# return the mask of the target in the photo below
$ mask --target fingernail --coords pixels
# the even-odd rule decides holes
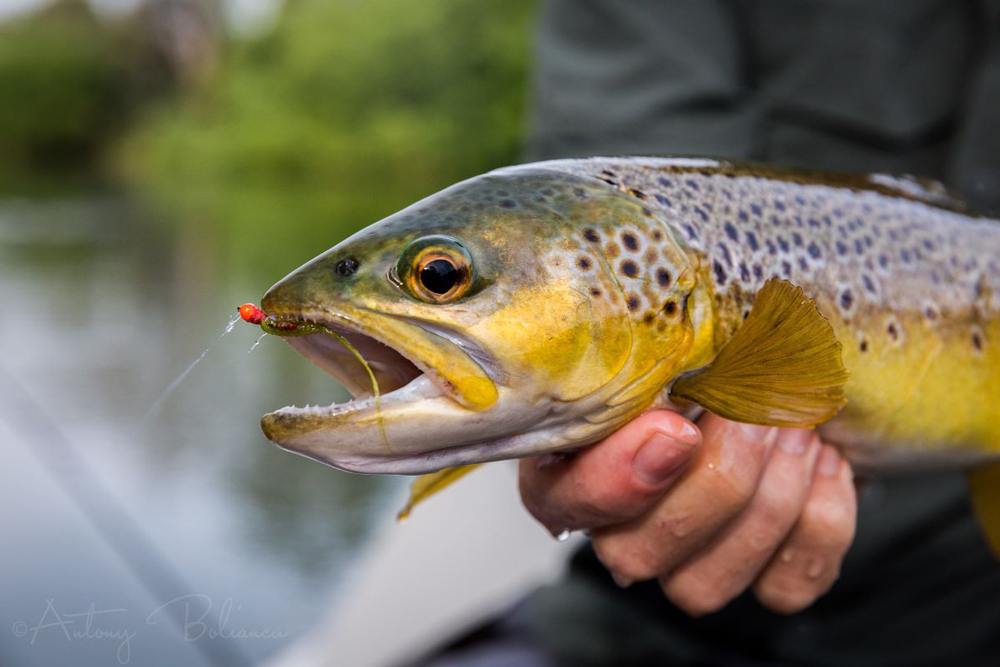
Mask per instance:
[[[777,441],[777,446],[783,451],[788,454],[796,456],[801,455],[806,451],[807,447],[813,436],[813,431],[805,429],[783,429],[779,435]]]
[[[678,473],[687,464],[692,448],[690,444],[684,443],[658,432],[651,435],[636,453],[633,459],[633,466],[636,476],[648,484],[657,485],[665,483]]]
[[[691,445],[697,445],[700,441],[701,435],[697,428],[690,422],[685,419],[677,424],[673,424],[676,428],[672,429],[670,435],[680,442]]]
[[[821,451],[817,464],[817,472],[826,477],[835,477],[839,472],[841,461],[841,457],[835,448],[829,445],[824,445]]]

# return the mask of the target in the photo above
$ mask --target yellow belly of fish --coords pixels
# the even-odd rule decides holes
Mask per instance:
[[[825,436],[841,445],[849,459],[859,467],[883,471],[938,466],[944,463],[959,466],[1000,457],[1000,344],[1000,321],[985,322],[978,331],[966,323],[951,322],[946,319],[929,320],[921,314],[881,315],[877,313],[851,324],[831,317],[835,333],[843,345],[843,361],[851,375],[845,390],[848,402],[840,414],[822,429]],[[821,312],[836,313],[838,309],[821,306]]]

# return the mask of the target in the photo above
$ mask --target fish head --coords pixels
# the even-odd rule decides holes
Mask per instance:
[[[362,230],[290,274],[269,290],[260,305],[268,315],[265,331],[295,330],[286,340],[311,361],[338,379],[356,398],[352,402],[324,407],[287,407],[262,417],[265,436],[284,448],[351,472],[418,474],[464,464],[539,454],[594,442],[633,413],[610,406],[614,396],[636,383],[636,376],[649,371],[650,354],[637,358],[637,346],[649,352],[652,344],[639,335],[613,267],[591,237],[594,228],[610,229],[649,214],[638,200],[597,179],[533,167],[498,170],[453,186]],[[659,332],[661,353],[690,338],[690,326]],[[651,377],[646,383],[656,389],[662,388],[663,378]],[[594,421],[593,415],[610,411],[615,416]],[[678,248],[678,264],[687,260]]]

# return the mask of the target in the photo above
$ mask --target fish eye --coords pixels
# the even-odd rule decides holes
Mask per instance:
[[[473,281],[473,270],[471,256],[462,244],[456,240],[446,236],[429,236],[420,238],[410,243],[401,255],[397,263],[395,271],[398,283],[418,299],[432,303],[446,303],[457,299],[466,294]]]
[[[424,264],[420,270],[419,279],[424,288],[436,294],[444,295],[451,291],[459,279],[459,272],[452,261],[447,258],[437,258]]]

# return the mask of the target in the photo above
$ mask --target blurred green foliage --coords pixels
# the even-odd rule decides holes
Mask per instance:
[[[113,29],[98,22],[82,0],[60,0],[37,14],[0,25],[0,153],[5,157],[0,166],[0,174],[18,171],[49,170],[89,163],[128,123],[144,97],[167,87],[168,72],[149,47],[130,38],[125,26]]]
[[[344,237],[348,233],[457,180],[517,160],[523,132],[530,48],[532,0],[345,0],[337,2],[301,1],[288,3],[276,27],[263,36],[229,45],[211,82],[158,109],[121,147],[119,167],[129,180],[156,194],[158,201],[197,218],[282,240],[281,247],[233,239],[229,258],[234,264],[278,263],[288,269]]]
[[[272,33],[233,47],[222,67],[217,81],[158,114],[135,136],[126,153],[131,173],[142,178],[192,185],[259,184],[269,185],[308,184],[340,188],[386,180],[403,181],[411,193],[438,187],[444,182],[515,158],[521,138],[528,52],[529,0],[356,0],[332,3],[312,1],[292,3]]]

